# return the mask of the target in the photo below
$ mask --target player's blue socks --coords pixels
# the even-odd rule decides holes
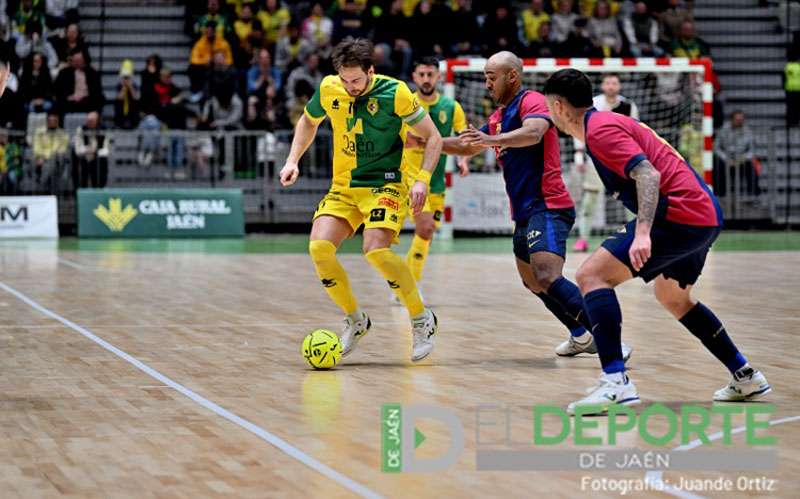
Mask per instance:
[[[574,319],[587,330],[591,330],[591,324],[584,310],[584,301],[577,286],[567,279],[562,276],[555,280],[547,290],[547,294],[558,302],[567,312]],[[578,336],[581,334],[575,335],[573,332],[573,336]]]
[[[599,289],[588,293],[584,297],[585,309],[593,327],[592,331],[604,373],[609,374],[625,371],[625,367],[622,355],[621,336],[622,313],[614,289]]]
[[[738,350],[728,335],[723,325],[713,312],[699,302],[679,320],[693,335],[697,337],[710,352],[727,367],[730,372],[734,373],[746,364],[747,360]]]
[[[569,329],[571,335],[577,337],[583,335],[587,330],[573,318],[562,306],[559,302],[546,293],[542,292],[540,293],[535,293],[542,301],[548,310],[550,310],[557,319]]]

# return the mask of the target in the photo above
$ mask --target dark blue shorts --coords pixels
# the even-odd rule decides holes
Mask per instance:
[[[659,275],[677,281],[682,288],[696,283],[703,269],[708,251],[720,233],[721,227],[700,227],[678,224],[665,221],[655,221],[651,233],[651,257],[639,272],[633,270],[629,256],[629,250],[635,236],[636,220],[633,220],[603,242],[602,246],[630,269],[634,276],[640,277],[647,283]]]
[[[575,221],[575,210],[570,208],[544,211],[533,215],[526,221],[521,221],[516,223],[513,239],[513,250],[516,257],[526,262],[530,262],[530,254],[543,251],[554,253],[565,259],[566,253],[566,241]]]

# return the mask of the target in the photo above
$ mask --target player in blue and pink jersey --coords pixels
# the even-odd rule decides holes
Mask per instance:
[[[514,53],[503,51],[488,59],[485,69],[486,86],[498,108],[480,130],[471,127],[458,138],[447,138],[443,146],[444,152],[452,154],[469,155],[486,148],[493,148],[503,172],[515,227],[513,239],[513,248],[519,273],[524,285],[544,302],[545,306],[570,330],[570,338],[556,348],[557,355],[572,356],[582,352],[597,353],[592,336],[587,330],[588,323],[579,289],[562,275],[566,252],[566,240],[575,220],[574,205],[562,181],[559,142],[558,135],[551,121],[543,94],[522,87],[523,64]],[[630,353],[626,346],[626,358]]]
[[[634,404],[640,401],[635,386],[626,376],[621,347],[621,313],[614,288],[635,276],[648,282],[655,279],[655,295],[659,302],[694,335],[733,375],[731,382],[713,395],[716,401],[741,401],[759,398],[772,390],[764,376],[750,365],[731,340],[720,321],[711,310],[692,298],[691,290],[701,274],[707,253],[722,229],[722,214],[717,200],[693,169],[675,149],[643,123],[623,115],[593,110],[591,83],[585,74],[572,68],[555,72],[547,81],[544,90],[552,119],[559,129],[586,144],[586,150],[607,190],[638,216],[609,238],[580,266],[577,276],[599,353],[603,374],[594,389],[588,396],[569,405],[569,411],[574,412],[576,406],[595,406],[598,412],[605,412],[612,404]]]

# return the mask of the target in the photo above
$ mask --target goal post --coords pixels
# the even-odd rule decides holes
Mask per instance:
[[[541,91],[548,76],[558,70],[569,67],[584,71],[592,79],[594,95],[599,94],[603,74],[612,73],[619,75],[622,86],[621,94],[637,105],[641,119],[679,150],[707,183],[711,186],[713,162],[713,119],[712,114],[713,92],[711,60],[707,58],[691,59],[683,58],[539,58],[535,59],[523,59],[523,87]],[[467,116],[468,122],[478,126],[485,123],[494,106],[488,98],[483,74],[486,58],[463,58],[443,60],[440,68],[445,76],[443,94],[460,102]],[[476,200],[458,199],[452,185],[460,181],[454,177],[455,165],[453,158],[448,158],[446,204],[441,236],[450,238],[454,229],[473,230],[477,232],[506,232],[511,223],[502,224],[498,216],[497,227],[487,221],[485,231],[458,219],[459,213],[464,213],[464,202]],[[562,168],[566,183],[570,183],[574,161],[574,141],[560,133]],[[608,203],[605,220],[601,228],[609,229],[627,220],[627,215],[619,203]],[[501,175],[490,154],[474,158],[471,165],[484,174]],[[486,182],[492,184],[496,190],[496,182]]]

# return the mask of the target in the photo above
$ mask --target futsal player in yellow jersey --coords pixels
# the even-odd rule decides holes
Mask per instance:
[[[415,95],[423,108],[427,111],[443,138],[465,131],[467,127],[466,117],[461,105],[453,99],[442,95],[436,90],[440,76],[438,59],[434,57],[425,57],[416,62],[411,76],[417,88]],[[446,155],[442,154],[439,158],[430,183],[430,190],[421,214],[414,216],[415,234],[411,245],[406,256],[407,262],[418,285],[422,277],[423,270],[435,229],[441,225],[445,202],[445,175]],[[413,127],[404,124],[403,137],[405,142],[404,161],[408,165],[409,171],[408,177],[412,183],[421,168],[423,161],[426,141],[414,133]],[[461,175],[466,176],[469,172],[466,160],[458,163]]]
[[[314,140],[318,127],[326,116],[330,118],[333,132],[333,178],[330,190],[321,201],[315,214],[310,238],[309,251],[322,284],[330,297],[345,313],[345,327],[340,339],[346,356],[371,327],[370,317],[359,308],[345,271],[336,257],[337,248],[363,224],[363,251],[368,262],[380,272],[409,312],[412,324],[412,361],[421,360],[431,352],[438,323],[436,316],[422,304],[414,279],[404,259],[392,252],[390,247],[396,240],[409,207],[418,215],[424,207],[432,175],[441,155],[442,141],[441,136],[425,110],[404,82],[374,73],[372,43],[367,40],[348,38],[335,47],[332,56],[333,65],[338,74],[324,78],[297,125],[289,154],[280,175],[283,186],[293,185],[299,174],[298,161]],[[401,132],[404,123],[426,141],[421,169],[412,187],[406,181],[407,169],[403,162],[403,144]]]

